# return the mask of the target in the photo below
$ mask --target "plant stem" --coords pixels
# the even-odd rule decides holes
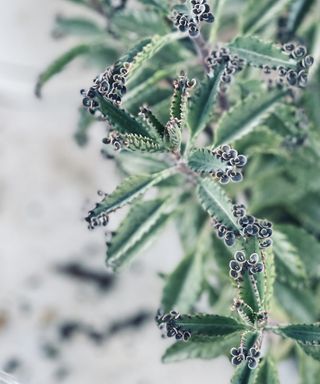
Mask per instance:
[[[207,72],[209,72],[209,67],[207,63],[206,64],[206,59],[209,54],[209,50],[207,46],[207,44],[201,33],[200,34],[198,37],[192,39],[198,53],[199,58],[200,57],[202,65],[203,65]]]

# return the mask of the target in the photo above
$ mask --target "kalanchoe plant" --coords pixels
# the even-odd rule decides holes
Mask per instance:
[[[171,362],[191,358],[214,358],[225,353],[236,367],[231,383],[279,383],[275,362],[291,356],[300,366],[300,383],[313,384],[318,383],[320,352],[320,303],[317,299],[320,291],[320,219],[319,202],[320,179],[319,52],[320,32],[316,0],[246,0],[186,1],[140,0],[139,11],[130,1],[72,0],[80,5],[92,8],[102,21],[58,17],[54,35],[85,34],[86,39],[57,60],[40,75],[36,89],[38,96],[44,83],[78,56],[88,56],[99,65],[102,56],[107,65],[95,79],[82,90],[82,109],[76,139],[83,145],[87,140],[89,127],[95,119],[100,119],[107,132],[102,139],[104,158],[113,159],[125,178],[115,190],[108,194],[100,194],[102,198],[89,212],[86,219],[89,229],[107,225],[122,207],[130,204],[130,210],[116,232],[108,232],[106,263],[113,271],[122,268],[154,240],[170,220],[176,220],[185,256],[171,273],[165,276],[163,293],[156,321],[164,335],[178,340],[164,353],[163,362]],[[208,314],[197,314],[198,299],[207,296]],[[144,197],[151,188],[156,191],[155,198]]]

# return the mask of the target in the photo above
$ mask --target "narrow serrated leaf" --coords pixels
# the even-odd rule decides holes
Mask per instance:
[[[295,247],[298,252],[300,258],[303,263],[307,273],[309,277],[313,277],[320,278],[320,243],[314,236],[309,233],[303,228],[292,225],[286,225],[282,224],[277,226],[280,232],[282,232],[287,238],[290,243]]]
[[[199,179],[199,182],[197,190],[197,195],[200,202],[203,208],[208,212],[210,216],[215,218],[220,221],[228,228],[232,230],[238,231],[238,225],[237,221],[232,212],[232,204],[230,200],[227,196],[222,188],[212,179],[207,178]]]
[[[202,254],[190,254],[185,257],[178,265],[174,271],[167,277],[163,292],[161,306],[166,313],[173,309],[178,309],[179,311],[186,312],[190,311],[201,293],[203,277]]]
[[[300,379],[299,384],[318,384],[319,380],[320,372],[320,364],[316,361],[303,352],[303,350],[299,349],[298,348],[299,363],[299,367]]]
[[[99,203],[96,206],[89,214],[88,219],[89,220],[94,217],[96,217],[103,213],[107,214],[131,202],[143,194],[152,187],[172,175],[176,172],[175,168],[168,168],[161,172],[149,175],[140,175],[132,176],[124,180],[115,190],[115,191],[108,195]]]
[[[88,18],[78,17],[67,17],[60,15],[56,17],[54,28],[52,32],[53,36],[58,38],[62,37],[66,35],[83,36],[87,37],[90,36],[95,36],[100,34],[104,34],[105,32],[95,21]]]
[[[291,244],[285,234],[281,233],[278,229],[273,232],[273,247],[275,255],[296,278],[302,282],[306,279],[306,271],[304,265],[301,260],[297,250],[293,244]]]
[[[71,62],[76,58],[86,54],[90,52],[93,48],[91,44],[82,43],[70,49],[64,53],[51,63],[39,76],[36,85],[35,89],[35,93],[37,97],[41,97],[41,92],[44,85],[46,83],[54,76],[59,73]]]
[[[231,143],[249,133],[255,128],[261,124],[271,111],[273,111],[277,104],[289,92],[286,90],[278,90],[258,95],[253,95],[248,97],[243,101],[239,103],[232,109],[223,115],[217,127],[214,145],[215,146],[226,143]]]
[[[264,260],[265,271],[264,274],[264,281],[265,285],[264,292],[265,292],[264,299],[264,306],[265,310],[269,311],[270,307],[270,303],[274,293],[274,287],[276,276],[275,266],[274,259],[274,253],[271,247],[261,251],[262,256]]]
[[[295,340],[307,345],[313,344],[316,345],[316,344],[320,345],[320,323],[316,323],[312,324],[292,324],[284,326],[279,327],[278,330],[279,333],[284,336]]]
[[[316,302],[314,298],[309,290],[304,290],[298,289],[283,283],[277,282],[275,284],[275,294],[276,298],[280,305],[286,312],[292,320],[297,321],[303,321],[307,322],[314,321],[316,317],[317,310],[316,309]]]
[[[119,36],[123,35],[123,31],[130,31],[129,38],[131,39],[140,37],[149,36],[156,34],[163,35],[167,33],[169,28],[164,19],[159,13],[152,10],[147,10],[125,9],[121,12],[117,11],[112,19],[111,27],[112,31],[116,32]]]
[[[155,199],[149,201],[139,202],[133,206],[126,217],[122,222],[119,227],[116,234],[112,239],[110,246],[107,251],[107,264],[115,269],[118,269],[131,260],[134,255],[145,245],[150,236],[149,232],[155,231],[158,227],[170,214],[173,211],[174,207],[171,200],[167,199]]]
[[[221,80],[221,76],[225,68],[226,64],[221,64],[210,76],[206,76],[200,85],[196,89],[193,95],[191,96],[189,106],[187,119],[189,127],[191,132],[191,136],[194,137],[202,131],[210,121],[213,113],[213,109],[216,99],[218,93],[219,87]]]
[[[114,104],[109,100],[104,99],[98,92],[97,94],[97,98],[99,102],[99,108],[103,114],[108,120],[113,127],[120,133],[127,134],[132,134],[141,135],[146,137],[151,138],[151,137],[146,127],[133,116],[128,112],[120,108]]]
[[[88,131],[90,127],[95,121],[94,117],[92,115],[88,114],[86,110],[82,108],[80,108],[79,113],[78,123],[76,132],[74,133],[74,137],[76,141],[79,146],[83,146],[87,144],[88,140]]]
[[[246,34],[252,34],[257,31],[275,18],[275,14],[281,10],[291,0],[259,0],[259,3],[255,0],[247,1],[247,6],[245,7],[243,15],[242,32]]]
[[[289,39],[291,39],[295,34],[304,20],[308,15],[311,8],[315,2],[314,0],[293,0],[290,5],[289,8],[287,19],[286,28],[286,35],[287,33]]]
[[[177,342],[168,348],[161,359],[165,363],[171,363],[181,361],[188,359],[213,359],[221,355],[229,353],[230,349],[239,343],[240,335],[238,334],[232,334],[227,336],[209,337],[192,337],[187,343]]]
[[[209,174],[214,173],[218,170],[221,169],[225,171],[228,167],[227,162],[223,162],[220,158],[218,158],[213,154],[211,149],[207,148],[202,148],[194,150],[190,153],[188,160],[188,165],[194,172]]]
[[[182,260],[171,274],[167,277],[165,285],[163,290],[161,306],[164,312],[168,312],[173,309],[175,309],[183,313],[189,312],[199,297],[203,287],[203,280],[204,276],[203,261],[210,242],[211,235],[208,231],[208,228],[205,226],[202,232],[199,236],[195,250],[194,250],[185,257]]]
[[[216,315],[202,314],[196,314],[194,315],[182,315],[177,319],[174,320],[174,324],[184,330],[190,331],[192,336],[204,336],[208,337],[221,336],[227,335],[247,329],[245,325],[230,317]]]
[[[142,135],[130,134],[125,134],[124,133],[123,138],[126,144],[125,144],[128,149],[133,151],[148,152],[150,153],[155,152],[163,152],[165,151],[165,147],[159,144],[155,141],[147,137],[141,136]]]
[[[257,369],[257,373],[254,382],[254,384],[280,384],[279,380],[278,373],[275,366],[273,361],[268,357],[263,359],[263,360],[259,365]]]
[[[253,36],[239,36],[227,46],[233,55],[237,55],[244,60],[249,64],[257,67],[262,66],[268,66],[271,68],[277,68],[278,66],[282,66],[286,68],[290,68],[295,69],[297,64],[295,60],[291,59],[277,46],[270,42],[264,41],[257,37]]]
[[[130,77],[134,74],[136,77],[137,72],[141,72],[144,64],[149,60],[167,44],[169,44],[174,41],[181,38],[181,34],[177,33],[171,33],[163,36],[155,35],[153,37],[144,39],[140,42],[134,47],[116,63],[116,66],[121,65],[126,62],[131,63],[129,70],[128,77],[128,84],[130,81]]]
[[[244,273],[243,279],[240,290],[240,296],[243,301],[252,308],[252,310],[256,313],[264,309],[265,289],[265,278],[264,273],[258,273],[253,276],[248,273]],[[243,244],[243,249],[248,258],[252,253],[257,253],[261,259],[261,252],[259,248],[259,244],[258,240],[254,237],[247,239]]]
[[[231,380],[231,384],[253,384],[257,373],[258,372],[254,369],[250,369],[246,361],[241,364],[241,365],[237,367]],[[249,349],[254,345],[258,337],[258,334],[254,332],[255,333],[251,333],[246,336],[245,346],[248,350]]]

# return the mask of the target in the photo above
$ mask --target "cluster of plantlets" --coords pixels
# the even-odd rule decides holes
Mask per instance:
[[[112,224],[112,216],[122,207],[130,204],[130,210],[118,229],[108,234],[106,263],[113,270],[121,269],[155,239],[170,220],[176,220],[185,256],[172,272],[164,275],[164,289],[156,321],[165,334],[178,340],[165,353],[163,361],[170,362],[191,358],[214,358],[225,353],[237,367],[231,383],[279,383],[275,363],[290,356],[299,363],[302,384],[316,384],[319,373],[320,347],[319,302],[316,298],[320,291],[320,214],[317,203],[319,197],[320,119],[318,108],[320,100],[316,90],[320,83],[319,57],[319,31],[315,1],[299,0],[281,0],[241,1],[187,1],[177,4],[156,0],[140,0],[144,7],[137,12],[124,4],[116,10],[109,1],[76,0],[76,2],[96,10],[107,24],[103,31],[86,20],[64,20],[71,31],[78,31],[80,25],[91,30],[93,37],[59,58],[40,76],[37,86],[38,94],[44,83],[78,55],[87,55],[92,59],[97,50],[104,52],[108,60],[108,65],[87,89],[81,91],[85,114],[82,110],[77,138],[85,142],[91,122],[98,117],[106,127],[102,150],[105,158],[112,159],[125,178],[113,192],[105,195],[89,212],[86,220],[90,229]],[[198,301],[205,295],[209,314],[197,314]],[[267,41],[281,32],[281,43]],[[145,198],[146,192],[153,189],[157,192],[154,198]],[[280,32],[277,17],[285,19]],[[131,25],[136,37],[125,27]],[[111,44],[116,36],[118,48]],[[221,42],[231,35],[231,42]]]

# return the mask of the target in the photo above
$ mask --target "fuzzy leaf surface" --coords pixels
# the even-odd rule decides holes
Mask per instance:
[[[242,32],[245,34],[252,34],[257,31],[268,23],[274,19],[276,13],[286,6],[286,4],[291,0],[259,0],[259,2],[252,0],[248,0],[243,15]]]
[[[102,213],[107,214],[131,202],[143,194],[152,187],[175,173],[175,169],[173,167],[157,173],[149,175],[138,175],[129,177],[122,182],[111,194],[106,196],[91,212],[90,217],[94,217],[98,216]]]
[[[181,361],[188,359],[213,359],[221,355],[229,353],[230,349],[239,343],[240,336],[237,334],[232,334],[227,336],[209,337],[192,337],[187,343],[177,342],[168,348],[162,358],[163,363],[171,363]]]
[[[243,277],[243,280],[240,291],[240,295],[241,299],[253,309],[253,311],[257,313],[263,309],[263,307],[265,296],[265,286],[264,273],[257,273],[254,277],[246,272]],[[257,253],[261,257],[261,253],[259,249],[259,244],[257,239],[253,237],[254,238],[248,238],[246,242],[244,242],[243,247],[246,255],[250,255],[253,253]]]
[[[200,173],[204,173],[208,174],[216,172],[219,169],[226,170],[228,166],[226,162],[222,162],[219,158],[215,157],[211,150],[207,148],[202,148],[192,151],[188,159],[188,166],[194,171]]]
[[[286,267],[291,273],[299,279],[306,279],[306,273],[304,265],[299,255],[297,250],[294,245],[289,242],[285,234],[281,233],[281,232],[277,230],[273,232],[273,248],[276,256]]]
[[[237,367],[231,380],[231,384],[253,384],[258,370],[250,369],[246,363],[243,363]],[[250,349],[254,344],[258,336],[257,333],[251,333],[246,336],[246,338],[245,345],[247,349]]]
[[[320,323],[316,323],[314,324],[294,324],[280,327],[279,330],[280,334],[300,342],[303,344],[307,344],[312,343],[320,344]]]
[[[73,17],[67,17],[59,15],[55,21],[55,26],[53,32],[54,36],[60,37],[67,35],[79,36],[83,36],[87,37],[101,34],[101,35],[105,33],[103,29],[93,20],[87,18]]]
[[[275,295],[277,300],[281,306],[290,317],[291,320],[297,321],[310,322],[315,320],[316,316],[316,304],[315,299],[311,293],[307,290],[303,290],[287,285],[289,284],[281,283],[279,281],[275,283]]]
[[[231,53],[238,56],[243,59],[249,64],[258,67],[267,65],[271,68],[275,68],[281,66],[294,69],[297,64],[295,60],[289,58],[289,56],[282,52],[281,48],[273,44],[274,43],[264,41],[257,37],[253,36],[239,36],[232,42],[228,46]]]
[[[158,224],[163,222],[163,221],[173,210],[173,205],[168,200],[158,199],[148,201],[140,202],[133,206],[126,217],[120,225],[116,234],[112,239],[110,246],[107,251],[107,264],[116,269],[120,268],[132,258],[145,244],[150,238],[150,234],[158,228]]]
[[[128,134],[134,134],[143,136],[151,138],[149,133],[146,127],[133,116],[125,110],[120,108],[115,105],[109,100],[104,99],[101,95],[97,94],[97,99],[98,99],[101,112],[104,114],[110,123],[119,133]]]
[[[298,252],[299,256],[305,267],[308,276],[313,277],[320,277],[320,243],[314,236],[309,233],[303,228],[292,225],[286,225],[277,225],[278,230],[283,233],[291,244],[295,247]]]
[[[164,146],[149,138],[150,137],[145,137],[140,135],[132,134],[124,134],[123,137],[126,143],[126,147],[131,150],[134,151],[146,152],[150,153],[155,152],[164,152],[165,150]]]
[[[212,117],[213,112],[213,108],[215,103],[219,88],[222,73],[225,67],[225,64],[222,64],[215,70],[212,76],[207,76],[196,89],[190,99],[187,119],[189,127],[191,132],[191,136],[193,137],[200,133],[206,126],[210,121]]]
[[[237,221],[232,212],[232,204],[230,200],[227,196],[222,188],[213,179],[207,178],[199,179],[199,182],[197,192],[198,199],[204,210],[208,212],[210,216],[215,218],[223,223],[226,227],[236,231],[238,230],[238,226]]]
[[[255,379],[254,384],[280,384],[279,380],[278,373],[275,366],[273,361],[268,357],[263,359],[263,360],[259,365],[257,369],[257,374]]]
[[[51,63],[39,76],[36,85],[35,89],[35,93],[37,97],[41,97],[41,92],[44,85],[46,83],[54,76],[59,73],[70,63],[76,58],[89,53],[93,48],[91,44],[82,43],[70,49],[64,53]]]
[[[253,95],[248,97],[243,101],[239,103],[228,112],[223,115],[217,127],[214,145],[217,146],[226,143],[231,143],[245,135],[253,131],[256,127],[260,125],[272,110],[273,111],[277,104],[287,93],[287,91],[279,90],[258,95]]]
[[[194,315],[181,315],[181,317],[173,321],[175,324],[183,329],[191,332],[192,336],[207,336],[207,337],[228,335],[237,332],[247,329],[245,325],[230,317],[216,315],[202,314],[196,314]]]
[[[199,254],[192,254],[188,255],[181,261],[173,272],[167,278],[162,297],[162,307],[166,313],[175,308],[183,312],[189,312],[198,298],[202,290],[203,274],[202,255],[198,253]]]

